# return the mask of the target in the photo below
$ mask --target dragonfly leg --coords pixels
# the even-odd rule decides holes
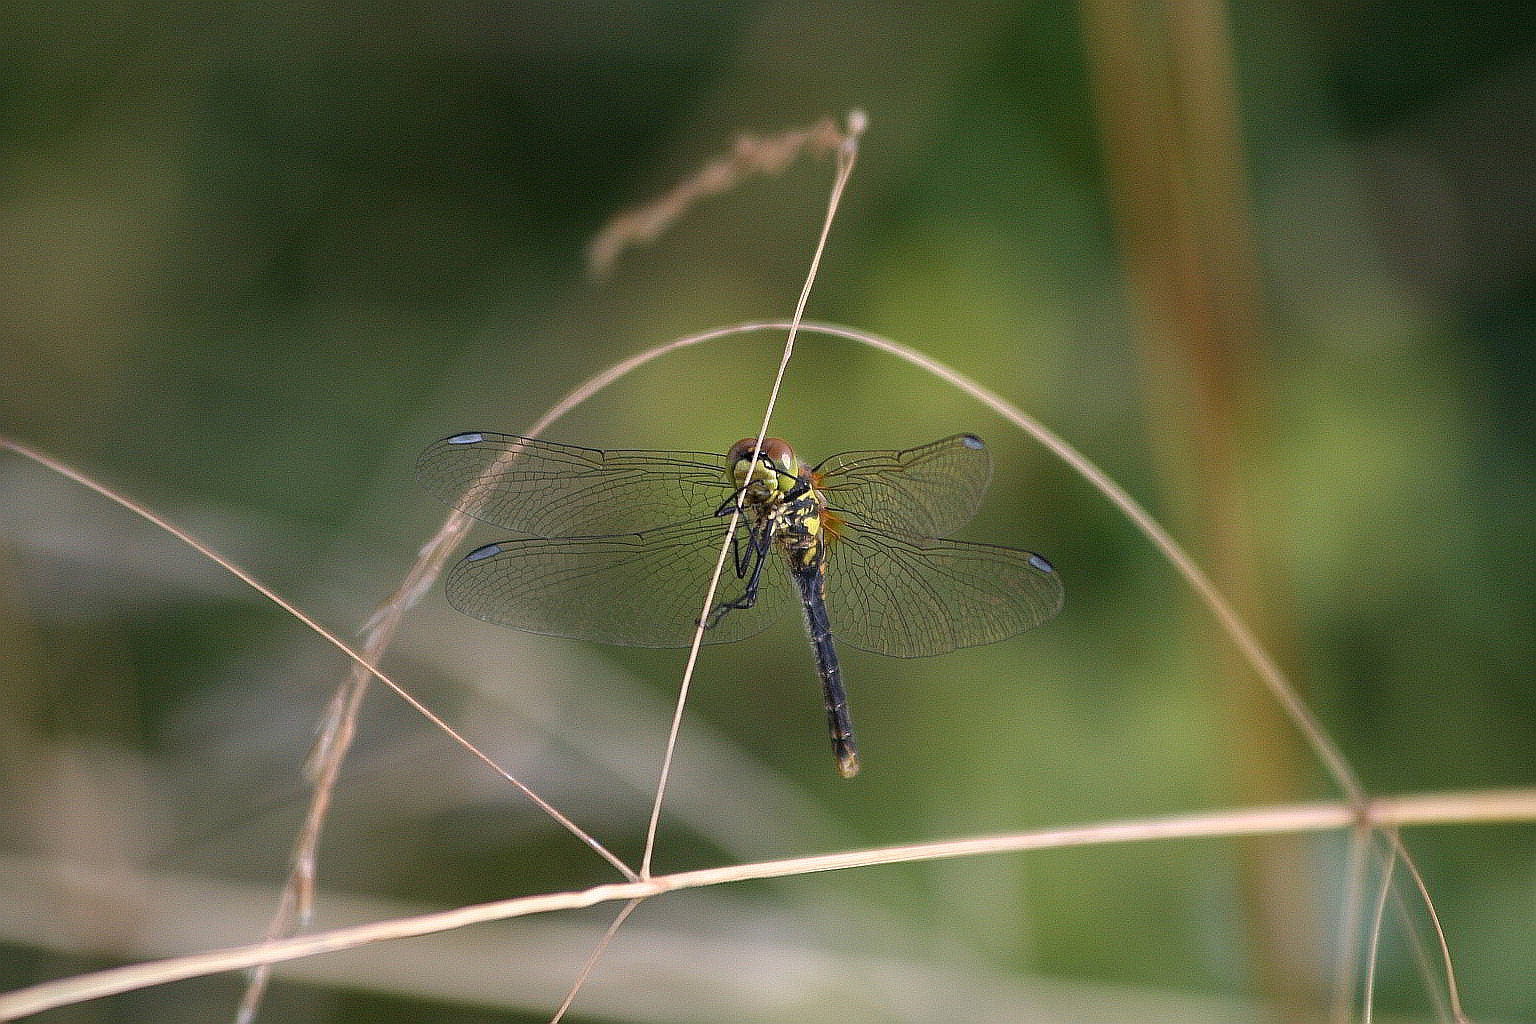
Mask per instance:
[[[741,493],[746,489],[745,485],[735,489],[715,510],[714,516],[718,518],[725,518],[731,516],[740,500]]]
[[[732,536],[732,557],[736,578],[741,579],[747,575],[749,566],[757,550],[756,537],[750,533],[748,543],[744,546],[741,542],[741,535],[739,531]]]
[[[705,629],[714,628],[728,611],[749,609],[755,605],[759,591],[761,575],[772,545],[772,534],[769,529],[752,530],[744,553],[738,549],[737,566],[737,577],[748,577],[744,593],[738,598],[720,603],[711,612],[705,623]],[[737,538],[733,538],[733,545],[737,543]]]

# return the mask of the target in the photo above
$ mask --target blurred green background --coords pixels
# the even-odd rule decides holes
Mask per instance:
[[[522,430],[587,374],[679,334],[792,311],[830,183],[830,162],[807,161],[706,203],[599,283],[584,274],[583,246],[610,216],[665,190],[745,132],[771,133],[863,107],[872,121],[809,314],[887,334],[965,371],[1057,429],[1160,515],[1235,593],[1373,793],[1529,785],[1536,767],[1531,404],[1536,286],[1536,8],[1507,1],[1189,5],[694,3],[72,4],[20,0],[0,15],[0,431],[80,467],[189,529],[345,635],[390,592],[445,514],[413,481],[416,452],[457,429]],[[1088,486],[992,414],[911,368],[838,340],[804,338],[774,428],[812,459],[846,448],[905,446],[966,429],[988,438],[998,467],[986,509],[964,536],[1045,552],[1069,586],[1063,618],[1017,641],[922,662],[843,654],[866,771],[845,783],[830,770],[810,659],[796,625],[704,655],[687,716],[657,870],[1337,794],[1151,546]],[[13,456],[0,473],[0,988],[261,936],[307,797],[300,767],[343,660],[293,621],[139,519]],[[1206,840],[839,873],[672,896],[635,914],[575,1005],[572,1019],[613,1021],[1296,1020],[1327,1005],[1347,863],[1339,839],[1248,844]],[[517,635],[453,614],[435,589],[411,615],[386,667],[501,762],[627,858],[637,857],[682,657]],[[381,689],[370,696],[322,848],[318,927],[610,880],[612,871]],[[262,1019],[294,1022],[547,1020],[612,916],[606,909],[319,957],[284,970]],[[1410,832],[1452,944],[1468,1010],[1481,1021],[1536,1018],[1536,829],[1474,826]],[[594,446],[721,448],[756,428],[780,339],[761,334],[687,351],[629,377],[547,433]],[[230,1020],[241,979],[221,976],[52,1012],[45,1021]],[[1382,1011],[1436,1020],[1413,958],[1424,915],[1389,916],[1378,975]]]

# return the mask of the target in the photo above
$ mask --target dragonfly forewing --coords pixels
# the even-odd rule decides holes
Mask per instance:
[[[921,537],[941,537],[968,523],[980,505],[991,476],[991,460],[985,445],[972,434],[959,434],[904,451],[858,451],[842,453],[824,460],[816,469],[821,476],[820,489],[832,510],[855,516],[877,529]]]
[[[474,432],[448,437],[429,446],[418,459],[417,472],[422,485],[437,498],[475,517],[516,532],[539,537],[590,536],[626,532],[677,523],[712,512],[730,493],[722,454],[641,450],[605,451],[505,434]]]

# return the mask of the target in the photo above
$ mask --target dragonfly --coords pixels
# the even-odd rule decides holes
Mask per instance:
[[[476,431],[455,434],[430,445],[418,459],[418,477],[427,490],[450,506],[518,535],[474,549],[449,572],[444,588],[450,604],[471,617],[532,633],[634,647],[689,647],[702,622],[703,644],[739,641],[767,629],[793,604],[801,608],[820,678],[829,733],[839,774],[852,778],[861,766],[835,644],[901,658],[935,656],[1012,637],[1052,619],[1064,604],[1063,584],[1049,560],[1026,550],[943,538],[974,517],[991,477],[991,455],[975,434],[958,434],[902,451],[843,451],[811,466],[780,438],[744,438],[725,452],[594,449],[523,436]],[[737,590],[701,617],[703,596],[718,563],[728,518],[742,509],[728,544]],[[769,562],[780,562],[787,571],[768,571]]]

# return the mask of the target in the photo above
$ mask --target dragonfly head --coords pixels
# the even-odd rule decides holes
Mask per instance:
[[[768,490],[782,494],[793,488],[802,475],[802,466],[788,443],[780,438],[763,438],[757,463],[749,481],[748,474],[754,450],[758,445],[757,439],[748,437],[736,442],[729,450],[727,457],[728,472],[737,487],[745,487],[751,484],[765,485]]]

